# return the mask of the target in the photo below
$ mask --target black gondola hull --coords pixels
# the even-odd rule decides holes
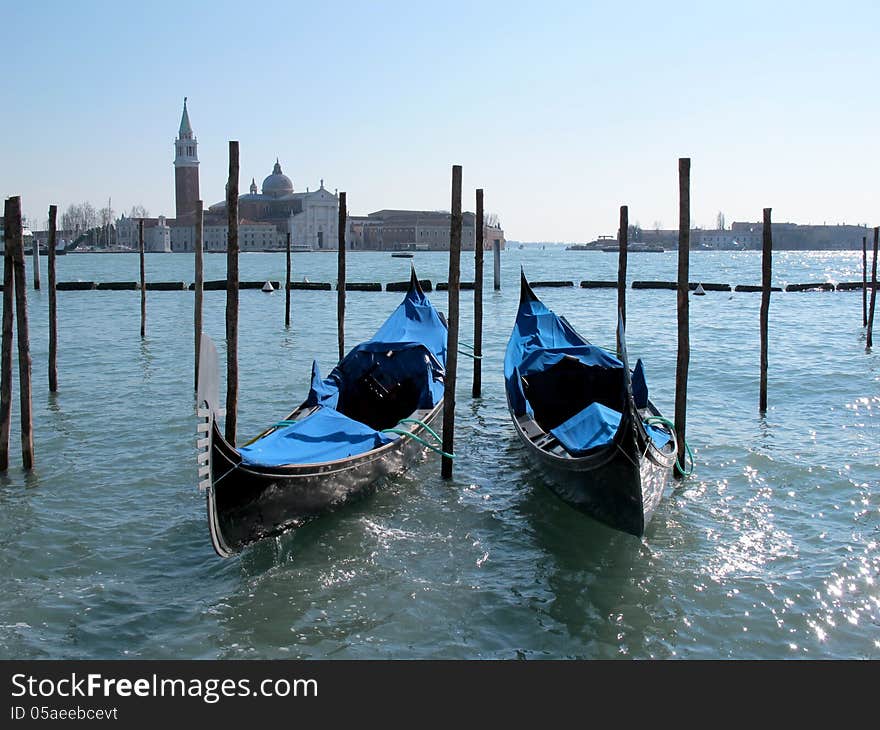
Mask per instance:
[[[210,418],[210,483],[207,487],[207,506],[212,543],[219,556],[227,557],[256,541],[294,529],[322,514],[335,510],[369,493],[381,478],[398,474],[424,453],[425,448],[413,439],[402,437],[369,452],[341,460],[321,464],[266,468],[249,467],[241,464],[239,452],[224,440],[215,420]],[[442,423],[442,401],[430,411],[418,412],[412,415],[432,427]],[[417,425],[411,433],[424,438],[427,430]]]
[[[555,454],[539,447],[526,435],[515,416],[511,413],[518,437],[532,463],[541,473],[548,488],[569,505],[607,526],[638,537],[642,537],[661,499],[671,471],[670,462],[674,457],[671,447],[656,454],[656,458],[640,454],[635,435],[625,430],[623,439],[617,439],[610,445],[585,458],[574,458]]]

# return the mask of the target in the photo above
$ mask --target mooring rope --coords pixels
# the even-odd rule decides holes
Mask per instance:
[[[684,463],[690,462],[690,466],[688,470],[684,469],[678,459],[677,454],[675,465],[681,475],[687,477],[693,474],[695,463],[692,451],[686,439],[685,438],[684,443],[686,458]],[[675,436],[675,426],[672,421],[661,416],[651,416],[643,420],[645,424],[657,423],[665,426],[670,429],[671,433]]]
[[[395,427],[384,429],[380,433],[392,433],[407,437],[416,441],[432,451],[448,458],[454,459],[455,455],[443,451],[442,449],[411,432],[405,429]],[[442,438],[426,423],[418,419],[410,418],[404,418],[399,421],[398,425],[406,423],[410,423],[422,426],[433,438],[442,444]]]

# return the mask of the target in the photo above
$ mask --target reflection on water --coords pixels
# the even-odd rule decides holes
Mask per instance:
[[[46,301],[31,301],[36,470],[26,475],[20,470],[17,394],[13,395],[12,469],[0,478],[0,577],[0,657],[790,657],[880,657],[880,452],[880,373],[876,354],[865,355],[859,293],[774,294],[770,318],[769,411],[758,415],[758,296],[709,293],[692,304],[688,437],[698,459],[694,477],[671,486],[642,541],[617,533],[590,520],[555,498],[517,444],[508,420],[500,365],[516,305],[519,264],[535,279],[615,279],[617,257],[594,253],[505,251],[502,291],[486,293],[482,399],[470,399],[471,361],[460,364],[455,479],[440,480],[438,460],[428,455],[400,478],[384,482],[370,497],[225,561],[214,556],[206,531],[204,496],[196,490],[192,376],[192,292],[157,292],[148,298],[148,338],[140,340],[138,292],[60,292],[59,297],[59,394],[45,394],[47,352]],[[293,292],[291,330],[284,329],[284,297],[246,291],[241,296],[240,430],[243,440],[286,412],[305,395],[313,357],[328,371],[336,359],[335,298],[326,292]],[[667,413],[674,399],[675,338],[668,324],[676,302],[671,292],[639,291],[629,295],[629,348],[645,360],[652,399]],[[614,342],[614,291],[542,289],[544,300],[595,342]],[[859,252],[780,252],[774,260],[774,283],[858,279],[861,264]],[[694,254],[693,278],[746,284],[760,281],[760,254]],[[399,302],[399,294],[351,292],[347,301],[346,342],[363,341]],[[136,276],[136,256],[65,256],[59,279],[129,280]],[[350,281],[406,280],[410,263],[381,255],[351,253]],[[675,252],[631,257],[630,279],[675,279]],[[284,255],[242,255],[242,279],[284,279]],[[203,318],[224,362],[225,295],[207,291]],[[296,254],[293,270],[315,282],[335,280],[335,256]],[[182,280],[191,271],[188,257],[155,255],[147,260],[151,280]],[[445,281],[447,261],[443,254],[417,254],[414,261],[422,278]],[[470,293],[463,292],[461,332],[467,342],[473,327]],[[223,278],[224,257],[206,258],[206,278]],[[470,257],[464,257],[462,279],[472,277]],[[445,310],[445,295],[434,291],[432,300]]]

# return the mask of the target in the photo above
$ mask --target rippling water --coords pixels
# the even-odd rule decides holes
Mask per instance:
[[[502,356],[517,305],[519,264],[535,279],[615,279],[616,256],[599,253],[511,250],[503,254],[503,291],[486,293],[484,399],[470,400],[470,362],[460,372],[455,479],[444,483],[433,455],[359,503],[224,562],[210,548],[203,498],[197,491],[192,383],[192,292],[148,292],[147,339],[140,341],[138,292],[59,292],[59,394],[47,394],[47,293],[29,291],[34,374],[36,470],[21,471],[15,423],[11,441],[13,469],[0,479],[0,658],[267,657],[421,658],[610,657],[880,657],[880,370],[877,353],[865,355],[860,292],[773,294],[770,319],[769,414],[757,414],[759,294],[712,293],[692,300],[688,436],[697,458],[696,474],[667,493],[643,541],[601,527],[557,500],[525,460],[508,421],[502,382]],[[335,295],[328,292],[293,292],[293,329],[284,330],[284,294],[241,293],[239,432],[243,440],[286,412],[304,396],[312,357],[329,371],[336,350]],[[670,416],[674,399],[675,292],[629,291],[629,353],[644,357],[653,400]],[[614,343],[614,290],[544,289],[538,294],[597,344]],[[860,252],[789,252],[774,257],[774,283],[861,279]],[[691,280],[760,283],[760,253],[693,253]],[[132,255],[70,255],[59,260],[59,280],[135,280],[138,264]],[[352,292],[348,296],[346,332],[349,346],[371,335],[402,295]],[[350,253],[348,281],[405,280],[410,262],[380,253]],[[193,280],[190,256],[156,254],[146,258],[150,280]],[[676,254],[632,254],[629,278],[674,278]],[[284,255],[246,254],[241,256],[242,279],[283,279]],[[294,254],[294,279],[334,280],[333,254]],[[206,292],[205,328],[223,351],[225,293]],[[414,260],[421,277],[446,281],[446,255],[420,252]],[[467,341],[472,333],[472,294],[462,293],[462,334]],[[225,256],[206,257],[207,279],[225,276]],[[464,255],[463,280],[472,279],[472,256]],[[431,300],[445,310],[445,294],[434,292]]]

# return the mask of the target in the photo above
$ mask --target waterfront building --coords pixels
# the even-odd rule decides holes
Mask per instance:
[[[159,216],[154,218],[144,218],[144,246],[145,252],[171,252],[171,229],[165,216]],[[127,248],[137,251],[139,247],[139,218],[134,218],[123,216],[116,221],[116,246]]]
[[[394,209],[385,209],[360,217],[350,217],[349,222],[349,234],[352,248],[368,250],[387,250],[391,251],[408,250],[444,251],[450,248],[450,234],[451,214],[445,211],[418,211]],[[465,211],[462,215],[462,250],[473,250],[475,243],[475,213]],[[491,249],[496,239],[504,249],[504,233],[500,226],[484,226],[484,249]]]

